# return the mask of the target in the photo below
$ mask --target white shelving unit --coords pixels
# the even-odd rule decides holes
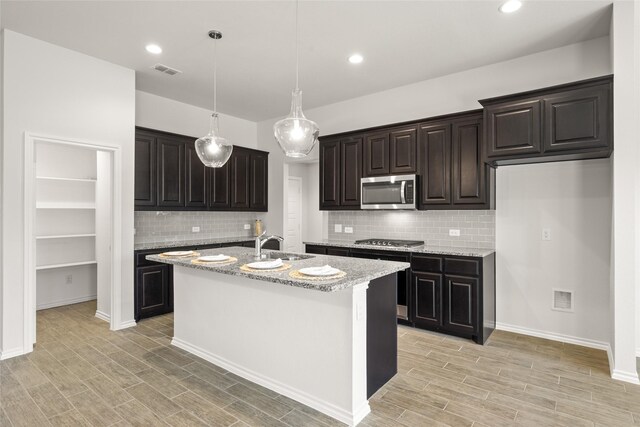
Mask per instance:
[[[96,225],[96,204],[97,160],[95,151],[76,147],[57,144],[37,143],[36,148],[36,222],[35,226],[36,268],[36,297],[38,309],[47,308],[95,299],[97,294]]]

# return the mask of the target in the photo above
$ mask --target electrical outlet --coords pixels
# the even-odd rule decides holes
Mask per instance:
[[[347,233],[353,233],[353,227],[344,227],[344,232]]]
[[[195,233],[201,232],[200,231],[200,227],[198,226],[193,226],[192,228],[192,232]]]
[[[66,278],[66,284],[72,284],[73,282],[73,276],[71,275],[67,275]]]
[[[244,230],[250,230],[251,228],[250,224],[244,224]]]
[[[449,229],[449,236],[458,237],[460,236],[460,230],[458,229]]]
[[[334,232],[337,233],[342,233],[342,225],[340,224],[335,224],[334,227]]]
[[[549,228],[543,228],[542,231],[542,240],[545,241],[550,241],[551,239],[551,229]]]

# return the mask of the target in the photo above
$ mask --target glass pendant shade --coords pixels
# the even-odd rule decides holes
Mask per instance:
[[[208,167],[217,168],[224,166],[231,156],[233,149],[233,145],[229,143],[227,139],[219,135],[218,126],[218,114],[214,113],[211,117],[211,124],[209,133],[205,136],[198,139],[195,142],[196,153],[203,164]]]
[[[318,140],[319,132],[319,128],[315,122],[306,118],[302,111],[302,93],[298,88],[292,92],[292,101],[290,114],[285,118],[280,120],[274,124],[274,135],[281,148],[288,157],[298,158],[307,156],[311,151]]]

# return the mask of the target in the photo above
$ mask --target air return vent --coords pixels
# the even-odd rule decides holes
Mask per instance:
[[[556,289],[553,289],[553,294],[552,309],[560,311],[573,312],[573,291]]]
[[[172,76],[177,74],[182,73],[182,72],[178,70],[159,63],[155,64],[152,68],[157,71],[167,74]]]

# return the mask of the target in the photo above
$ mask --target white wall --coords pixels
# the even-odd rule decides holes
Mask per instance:
[[[0,27],[0,165],[3,164],[4,140],[4,128],[3,124],[4,116],[1,112],[4,112],[4,98],[2,95],[4,92],[4,32]],[[2,313],[3,301],[3,288],[2,284],[3,270],[3,245],[0,243],[0,358],[2,357],[3,351],[3,317]],[[4,241],[3,240],[3,210],[0,206],[0,242]],[[3,200],[3,174],[0,172],[0,200]],[[0,16],[1,14],[1,1],[0,3]]]
[[[498,167],[497,172],[496,205],[496,281],[497,285],[496,298],[498,328],[567,340],[606,348],[610,340],[609,283],[612,196],[611,191],[612,168],[610,159]],[[574,312],[570,313],[551,310],[553,288],[574,291]],[[543,227],[551,230],[551,241],[542,241],[541,236]]]
[[[136,126],[144,127],[197,137],[203,136],[208,133],[209,129],[210,118],[212,111],[137,90],[136,95]],[[228,115],[220,114],[219,123],[220,134],[226,138],[233,144],[253,148],[257,148],[257,123]]]
[[[98,317],[104,320],[110,320],[111,312],[111,257],[110,244],[112,236],[112,229],[110,225],[112,221],[112,154],[107,152],[99,151],[96,154],[96,223],[96,259],[97,263],[96,270],[97,290],[96,288],[97,302],[96,313]]]
[[[640,71],[640,6],[637,2],[615,1],[613,8],[611,36],[613,71],[615,75],[614,86],[614,124],[615,146],[613,156],[614,167],[613,182],[614,205],[613,210],[613,222],[614,246],[613,250],[612,319],[614,327],[612,345],[614,363],[613,378],[639,383],[636,365],[636,350],[640,342],[640,338],[635,329],[640,328],[636,314],[638,301],[637,296],[640,279],[640,226],[638,222],[640,215],[640,186],[638,170],[640,152],[638,148],[638,138],[640,134],[640,85],[638,80]]]
[[[25,317],[24,306],[23,248],[24,217],[23,206],[23,148],[25,131],[98,143],[110,143],[120,145],[122,153],[121,188],[121,209],[122,231],[120,252],[121,275],[116,282],[122,289],[122,303],[117,309],[121,314],[117,322],[120,326],[133,320],[133,224],[135,93],[135,74],[131,70],[4,29],[4,120],[2,172],[3,177],[2,198],[3,259],[2,286],[4,294],[2,312],[4,329],[2,337],[3,357],[30,350],[30,343],[24,343],[23,326]]]
[[[515,59],[433,79],[317,108],[305,110],[305,115],[318,123],[322,136],[352,130],[480,108],[477,100],[604,75],[611,73],[609,37],[604,37]],[[270,211],[267,220],[273,230],[282,230],[282,167],[284,156],[271,153],[270,160],[270,181],[269,185]],[[279,118],[258,122],[258,146],[263,149],[268,147],[275,152],[280,152],[273,137],[272,126]],[[317,158],[318,150],[314,149],[312,157]]]

